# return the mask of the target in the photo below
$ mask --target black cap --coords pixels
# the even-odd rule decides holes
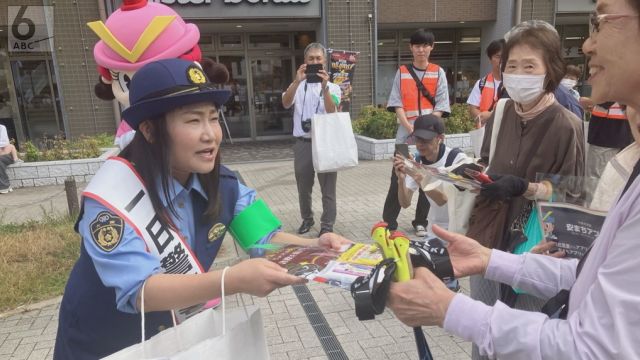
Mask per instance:
[[[417,117],[414,123],[414,132],[410,135],[426,140],[430,140],[434,138],[439,135],[444,134],[445,130],[444,124],[443,120],[439,117],[432,114],[422,115]]]

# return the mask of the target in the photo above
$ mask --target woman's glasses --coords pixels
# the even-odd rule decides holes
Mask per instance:
[[[624,18],[632,17],[636,17],[640,16],[640,15],[620,14],[598,14],[594,12],[590,14],[590,34],[598,33],[600,30],[600,25],[604,22],[608,22]]]

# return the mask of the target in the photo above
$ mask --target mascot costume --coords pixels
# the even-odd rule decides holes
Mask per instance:
[[[94,58],[98,65],[99,81],[95,88],[95,93],[98,98],[109,101],[115,99],[125,108],[129,106],[129,83],[135,72],[149,62],[165,59],[179,58],[200,63],[204,71],[212,83],[223,84],[228,81],[229,75],[225,66],[216,63],[210,59],[202,59],[202,54],[198,44],[200,33],[196,25],[187,23],[172,9],[165,5],[144,0],[124,0],[121,7],[110,15],[106,22],[96,21],[87,24],[101,40],[94,46]],[[134,130],[123,119],[117,131],[115,143],[122,149],[133,139]]]

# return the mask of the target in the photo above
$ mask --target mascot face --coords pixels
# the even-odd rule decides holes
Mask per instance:
[[[136,71],[122,71],[110,70],[112,80],[110,81],[103,78],[102,80],[106,83],[111,83],[111,87],[116,100],[126,108],[130,106],[129,95],[129,85],[132,78]]]

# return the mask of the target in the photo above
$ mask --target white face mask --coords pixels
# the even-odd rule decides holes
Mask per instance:
[[[574,88],[577,84],[577,80],[570,79],[566,78],[565,78],[563,79],[562,79],[560,84],[564,86],[566,88],[570,90]]]
[[[527,75],[503,74],[503,84],[507,91],[511,99],[521,104],[528,104],[538,99],[544,93],[544,83],[546,74],[540,75]]]

